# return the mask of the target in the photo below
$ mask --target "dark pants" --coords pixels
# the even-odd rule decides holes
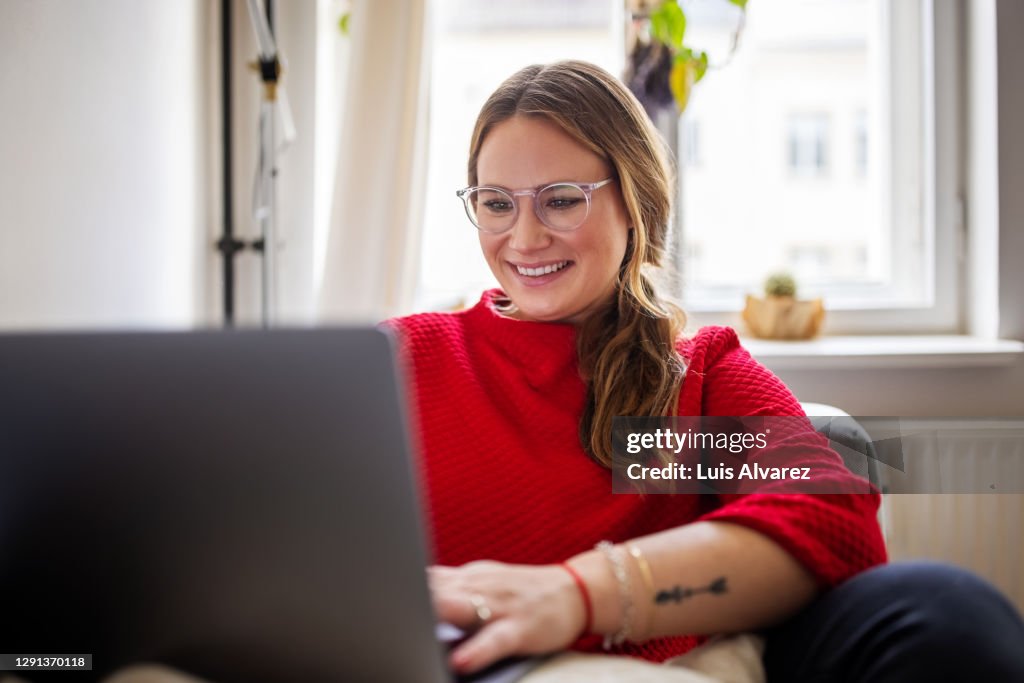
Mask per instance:
[[[1024,623],[1014,607],[993,587],[967,571],[947,565],[928,562],[908,562],[879,566],[856,576],[822,596],[788,622],[766,632],[765,665],[769,682],[838,681],[882,683],[924,681],[1024,681]]]

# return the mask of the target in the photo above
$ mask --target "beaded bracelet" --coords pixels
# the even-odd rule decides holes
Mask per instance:
[[[622,549],[608,541],[601,541],[594,547],[604,553],[610,565],[618,586],[622,603],[622,611],[623,615],[621,627],[616,633],[605,635],[603,646],[606,651],[613,646],[618,646],[625,642],[631,634],[634,608],[629,574]]]

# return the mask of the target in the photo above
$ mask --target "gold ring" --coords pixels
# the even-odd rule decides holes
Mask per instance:
[[[477,618],[481,625],[487,623],[493,615],[492,611],[487,604],[485,598],[479,594],[472,594],[470,597],[470,601],[475,611]]]

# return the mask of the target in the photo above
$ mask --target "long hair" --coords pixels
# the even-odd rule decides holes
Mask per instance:
[[[620,81],[595,65],[576,60],[526,67],[506,80],[491,96],[480,111],[472,136],[468,166],[469,186],[477,185],[477,162],[484,139],[496,125],[515,116],[544,117],[613,166],[632,229],[626,252],[618,273],[615,297],[578,327],[577,348],[581,374],[587,385],[587,400],[579,426],[580,441],[590,457],[609,468],[612,462],[611,429],[614,416],[657,416],[674,414],[686,366],[675,345],[686,321],[683,310],[659,293],[653,273],[662,268],[666,254],[671,206],[672,176],[661,139],[638,101]]]

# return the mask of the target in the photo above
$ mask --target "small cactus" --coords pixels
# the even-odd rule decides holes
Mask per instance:
[[[771,297],[796,297],[796,283],[794,278],[787,273],[777,273],[768,277],[765,282],[765,295]]]

